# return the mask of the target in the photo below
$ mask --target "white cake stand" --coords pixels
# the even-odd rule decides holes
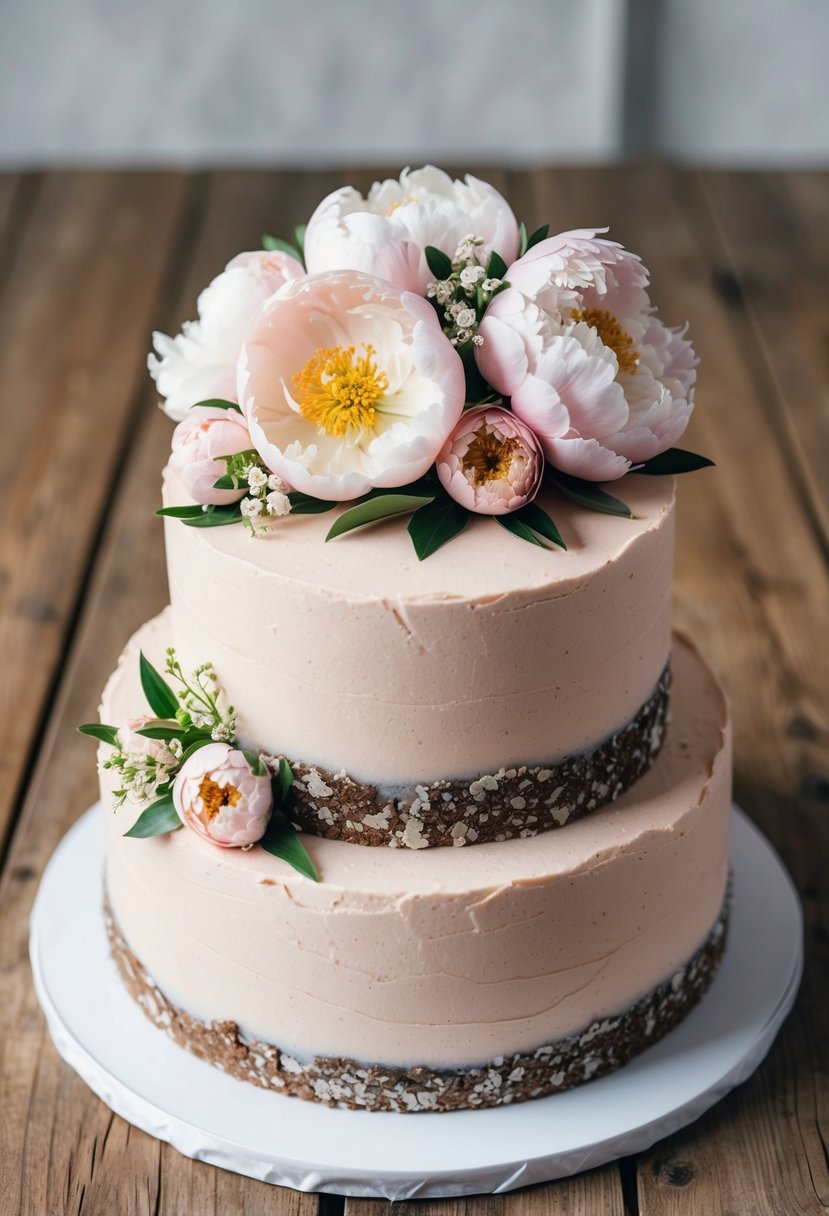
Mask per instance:
[[[516,1106],[453,1113],[404,1115],[332,1109],[268,1092],[232,1078],[191,1056],[148,1021],[123,987],[108,952],[101,909],[102,835],[100,806],[95,806],[68,832],[46,869],[32,914],[30,948],[36,990],[59,1054],[113,1111],[184,1154],[251,1177],[301,1190],[393,1199],[430,1198],[499,1192],[568,1175],[641,1150],[695,1119],[751,1073],[763,1059],[794,1000],[802,969],[802,919],[798,898],[784,867],[763,836],[736,807],[733,820],[734,899],[727,952],[712,988],[681,1026],[618,1072],[562,1094]]]

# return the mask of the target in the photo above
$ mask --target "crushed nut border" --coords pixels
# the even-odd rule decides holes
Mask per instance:
[[[716,974],[726,945],[731,883],[717,920],[702,947],[670,977],[621,1014],[592,1022],[584,1031],[533,1050],[496,1058],[484,1065],[458,1069],[406,1068],[358,1062],[352,1059],[323,1058],[301,1061],[275,1045],[245,1038],[234,1021],[201,1022],[170,1003],[129,948],[106,901],[104,911],[111,952],[124,983],[147,1017],[183,1048],[230,1075],[276,1093],[337,1107],[402,1113],[439,1112],[499,1106],[549,1096],[615,1071],[677,1026],[704,995]]]
[[[617,798],[651,767],[662,745],[670,714],[671,667],[668,661],[651,696],[628,724],[601,742],[594,750],[571,755],[550,765],[509,767],[476,778],[421,782],[385,798],[381,788],[299,761],[289,760],[294,776],[292,805],[289,812],[295,827],[302,832],[362,845],[417,849],[439,846],[455,847],[527,837],[558,828],[601,808]],[[279,758],[262,753],[263,760],[275,771]]]

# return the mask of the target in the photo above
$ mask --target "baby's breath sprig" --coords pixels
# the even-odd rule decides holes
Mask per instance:
[[[113,791],[116,806],[120,807],[126,801],[139,805],[148,803],[169,789],[171,782],[181,763],[183,749],[180,740],[172,739],[157,751],[161,754],[155,755],[125,749],[119,739],[113,750],[101,764],[102,769],[117,771],[121,785]]]
[[[246,494],[239,504],[242,520],[252,536],[260,535],[267,530],[266,525],[290,513],[291,505],[286,484],[279,477],[268,470],[255,451],[250,450],[232,456],[224,457],[227,471],[217,484],[217,488],[246,488]]]
[[[504,277],[507,267],[499,255],[494,251],[484,260],[483,240],[473,234],[467,234],[459,244],[452,259],[429,246],[426,251],[427,261],[436,279],[427,285],[427,298],[434,301],[444,332],[462,356],[483,343],[483,337],[478,331],[478,326],[491,300],[509,285]]]
[[[173,647],[166,651],[165,673],[180,685],[180,691],[175,692],[180,707],[175,717],[185,729],[192,727],[209,732],[213,742],[232,742],[236,733],[236,714],[233,706],[225,707],[219,704],[220,689],[217,675],[211,662],[205,663],[196,668],[188,680],[185,675]]]

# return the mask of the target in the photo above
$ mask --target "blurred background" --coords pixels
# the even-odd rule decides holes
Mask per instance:
[[[817,0],[479,0],[472,5],[436,0],[158,0],[0,0],[0,164],[5,168],[47,164],[308,164],[494,160],[510,164],[599,162],[652,154],[702,164],[742,167],[829,164],[829,2]]]

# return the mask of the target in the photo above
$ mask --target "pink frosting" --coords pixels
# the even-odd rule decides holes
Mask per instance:
[[[186,667],[212,659],[230,703],[237,707],[242,741],[386,787],[446,777],[483,775],[520,763],[542,764],[592,745],[629,721],[652,692],[669,656],[674,520],[674,479],[631,476],[618,491],[636,516],[632,520],[588,512],[545,490],[538,497],[563,532],[569,550],[548,551],[515,538],[482,515],[471,519],[461,537],[420,563],[399,519],[325,543],[333,514],[288,518],[267,540],[253,540],[243,528],[190,529],[171,519],[165,527],[174,642]],[[167,504],[187,501],[183,491],[168,472],[164,497]]]
[[[730,737],[726,702],[714,678],[687,643],[674,647],[675,678],[672,721],[665,747],[653,769],[612,807],[541,837],[457,849],[391,850],[304,837],[324,881],[314,884],[262,850],[216,850],[189,831],[142,841],[122,837],[133,813],[128,809],[107,816],[109,892],[115,915],[130,945],[170,1000],[202,1019],[235,1019],[244,1030],[307,1057],[315,1053],[402,1064],[459,1065],[537,1046],[623,1009],[672,973],[704,940],[719,912],[726,881],[730,800]],[[103,695],[102,719],[122,722],[141,705],[137,658],[139,647],[158,662],[171,637],[169,611],[138,633]],[[102,773],[105,798],[110,775]]]

